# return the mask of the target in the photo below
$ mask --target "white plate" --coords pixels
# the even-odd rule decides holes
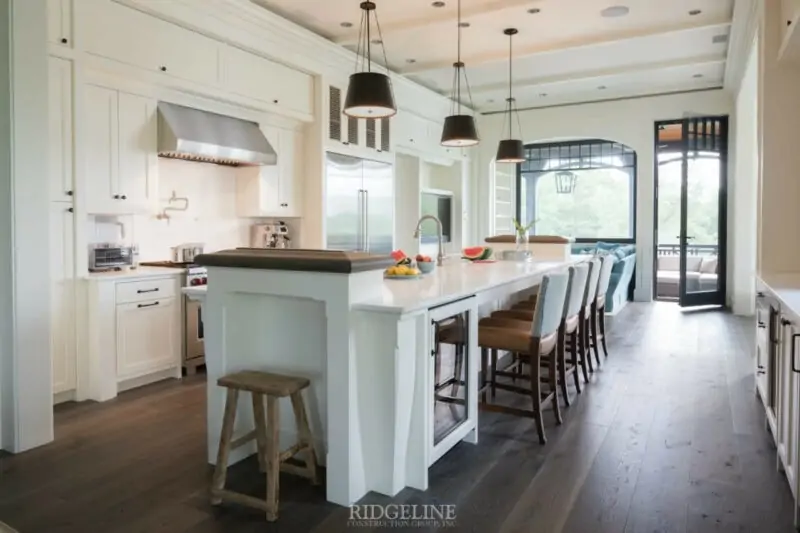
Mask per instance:
[[[421,275],[384,275],[384,279],[393,279],[397,280],[404,279],[402,280],[411,279],[419,279],[423,276]]]

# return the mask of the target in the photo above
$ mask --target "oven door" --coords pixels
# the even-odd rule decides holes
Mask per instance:
[[[185,344],[186,348],[185,359],[188,360],[199,358],[204,356],[204,336],[202,316],[202,312],[200,302],[185,298],[185,305],[186,313]]]

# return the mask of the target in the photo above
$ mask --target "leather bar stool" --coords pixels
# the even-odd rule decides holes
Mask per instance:
[[[305,378],[253,371],[243,371],[224,376],[216,382],[220,386],[228,389],[216,465],[211,485],[211,504],[218,505],[224,500],[264,510],[268,521],[275,521],[278,517],[279,470],[309,478],[313,484],[318,484],[315,450],[301,391],[309,386],[310,382]],[[230,451],[254,440],[257,442],[257,456],[260,469],[266,471],[267,491],[265,500],[225,489],[228,459]],[[283,452],[279,448],[280,415],[278,402],[280,398],[290,396],[298,431],[298,442]],[[240,392],[251,393],[255,426],[254,430],[236,440],[232,439],[237,407]],[[283,462],[301,452],[305,452],[305,468]],[[264,400],[265,396],[267,403],[265,412]]]
[[[531,410],[490,403],[484,393],[480,408],[485,411],[499,412],[534,418],[540,442],[546,444],[542,408],[552,405],[557,424],[561,424],[562,420],[558,398],[558,331],[563,313],[570,276],[566,273],[545,275],[540,285],[538,302],[532,322],[519,320],[495,318],[484,318],[479,322],[478,341],[482,354],[483,375],[486,375],[487,351],[507,351],[518,355],[529,371],[527,375],[504,371],[493,371],[491,387],[527,396],[531,398]],[[497,376],[521,379],[529,384],[528,388],[497,381]],[[545,381],[548,385],[548,391],[542,392],[542,359],[547,358],[548,377]],[[481,389],[485,391],[485,382]]]
[[[594,368],[591,356],[591,342],[590,338],[591,332],[591,305],[595,298],[598,286],[601,264],[599,259],[595,258],[585,263],[588,268],[587,280],[584,294],[582,299],[580,311],[580,321],[578,329],[578,350],[581,356],[582,363],[581,368],[586,382],[589,382],[589,377],[587,369],[593,372]]]

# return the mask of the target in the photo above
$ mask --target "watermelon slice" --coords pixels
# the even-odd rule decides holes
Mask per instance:
[[[391,251],[391,255],[394,260],[396,265],[410,265],[412,262],[411,258],[407,257],[405,253],[401,250],[396,250],[392,252]]]
[[[488,247],[477,246],[475,247],[470,247],[462,249],[462,258],[472,261],[486,260],[490,258],[492,254],[492,249]]]

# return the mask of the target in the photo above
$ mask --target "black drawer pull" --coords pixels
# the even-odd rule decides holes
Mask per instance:
[[[144,308],[158,306],[160,302],[156,301],[156,302],[148,304],[138,304],[137,307],[140,308]]]
[[[141,290],[137,290],[137,294],[143,294],[157,292],[159,291],[159,288],[155,288],[153,289],[149,289],[145,290],[139,289]]]

